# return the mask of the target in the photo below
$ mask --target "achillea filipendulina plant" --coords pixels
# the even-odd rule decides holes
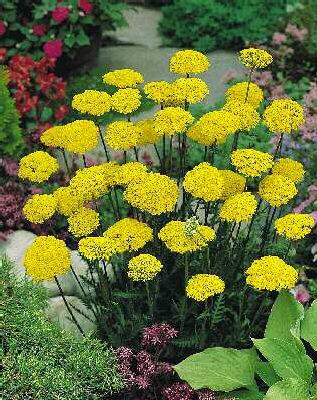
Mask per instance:
[[[291,259],[293,241],[308,234],[313,227],[312,217],[290,215],[298,189],[298,183],[304,178],[304,170],[299,162],[282,156],[283,135],[294,133],[303,123],[302,106],[292,100],[274,101],[268,105],[261,90],[251,81],[255,68],[263,68],[273,62],[269,53],[256,49],[246,49],[240,53],[241,60],[250,70],[248,81],[228,89],[224,108],[208,112],[195,121],[190,104],[202,100],[208,92],[206,85],[197,75],[207,70],[211,64],[206,56],[196,51],[188,50],[176,52],[170,60],[170,71],[183,76],[172,82],[147,82],[144,86],[144,93],[158,104],[152,119],[139,121],[130,115],[138,108],[143,76],[133,70],[119,70],[105,75],[104,80],[117,88],[109,101],[106,94],[90,96],[89,102],[84,94],[75,95],[73,106],[84,110],[86,121],[76,121],[76,136],[66,125],[43,133],[43,143],[67,151],[73,151],[83,155],[83,167],[70,176],[69,186],[55,189],[53,196],[56,201],[54,212],[68,218],[70,232],[77,238],[79,252],[89,264],[97,295],[93,300],[99,319],[99,330],[113,345],[130,345],[135,343],[140,327],[154,321],[171,323],[181,332],[173,344],[190,350],[210,344],[247,344],[250,336],[260,334],[263,327],[263,318],[272,299],[269,292],[295,286],[299,274]],[[254,130],[260,123],[279,143],[273,154],[241,146],[241,136],[256,135]],[[86,151],[97,147],[97,135],[105,151],[105,163],[87,168]],[[122,114],[120,119],[101,129],[98,125],[98,114],[110,108]],[[139,149],[146,145],[156,153],[158,162],[150,167],[139,161]],[[194,144],[202,147],[203,158],[193,165],[189,156]],[[42,213],[26,212],[26,216],[40,221],[49,215],[49,207],[43,207]],[[118,163],[111,161],[111,150],[106,146],[123,152],[123,160]],[[56,170],[52,160],[49,168],[43,168],[47,178]],[[40,254],[43,265],[47,256],[50,264],[48,251]],[[61,271],[52,269],[51,273],[55,279]],[[105,206],[112,208],[113,214],[105,213]],[[224,158],[222,149],[230,149]],[[222,150],[221,160],[216,152]],[[21,165],[21,176],[26,176]]]

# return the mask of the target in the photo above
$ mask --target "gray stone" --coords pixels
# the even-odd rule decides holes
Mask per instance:
[[[54,323],[58,324],[61,328],[71,332],[78,337],[82,336],[79,330],[75,324],[61,296],[49,298],[47,309],[46,308],[45,312],[48,318]],[[85,334],[89,334],[96,331],[96,321],[92,311],[88,309],[86,305],[78,298],[74,296],[66,296],[65,298],[71,309],[75,317]]]

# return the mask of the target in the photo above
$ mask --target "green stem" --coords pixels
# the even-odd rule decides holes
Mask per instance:
[[[155,143],[153,145],[157,156],[159,160],[161,168],[162,171],[163,166],[162,164],[162,160],[159,153],[158,149]]]
[[[150,293],[149,282],[147,281],[146,280],[145,284],[147,296],[149,311],[149,313],[152,321],[153,318],[153,304]]]
[[[134,146],[134,152],[137,163],[139,161],[137,148]]]
[[[66,149],[62,149],[61,148],[63,157],[67,172],[69,180],[71,178],[71,174],[69,166],[66,155],[65,150]]]

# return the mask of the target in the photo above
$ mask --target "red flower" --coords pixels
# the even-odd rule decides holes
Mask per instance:
[[[43,24],[36,24],[38,25],[34,25],[32,29],[33,34],[40,37],[46,34],[46,26]]]
[[[46,55],[51,58],[57,58],[61,56],[62,52],[62,48],[63,44],[62,40],[58,39],[54,39],[56,40],[51,40],[45,43],[43,48]]]
[[[5,34],[7,27],[6,29],[6,25],[4,21],[0,20],[0,36],[4,35]]]
[[[78,5],[86,14],[90,14],[92,12],[93,8],[93,6],[89,1],[85,0],[80,0],[78,1]]]
[[[5,48],[0,48],[0,62],[2,62],[5,58],[7,51],[7,49]]]
[[[60,23],[68,19],[69,13],[69,8],[65,6],[59,6],[55,8],[52,13],[52,17],[54,20],[56,22]]]
[[[56,120],[58,121],[62,121],[68,113],[69,111],[69,107],[68,109],[67,105],[62,105],[60,106],[59,106],[57,110],[56,110],[54,115]]]

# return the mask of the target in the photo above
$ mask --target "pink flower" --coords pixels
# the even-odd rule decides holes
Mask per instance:
[[[58,39],[54,39],[56,40],[51,40],[45,43],[43,48],[46,55],[51,58],[57,58],[61,56],[62,52],[62,48],[63,44],[62,40]]]
[[[303,284],[300,284],[296,286],[291,291],[291,292],[294,296],[296,300],[297,300],[301,303],[304,304],[308,302],[310,300],[311,296],[306,288]]]
[[[158,347],[164,347],[169,341],[177,336],[178,332],[173,328],[170,325],[163,323],[159,324],[155,324],[149,327],[143,328],[141,344],[144,347],[151,347],[149,346]]]
[[[6,24],[4,21],[0,20],[0,36],[4,35],[7,29]]]
[[[68,19],[69,13],[69,8],[65,6],[59,6],[55,8],[52,13],[52,17],[54,20],[56,22],[60,23]]]
[[[80,0],[78,1],[78,5],[86,14],[90,14],[92,12],[93,8],[93,6],[89,1],[85,0]]]
[[[37,24],[33,26],[32,30],[33,34],[40,37],[45,35],[46,33],[46,26],[43,24]]]
[[[169,400],[192,400],[194,393],[194,392],[189,385],[185,383],[177,382],[164,389],[163,392],[164,399]]]
[[[280,45],[286,42],[287,38],[288,37],[284,34],[279,32],[275,32],[272,38],[273,44],[278,45]]]
[[[285,32],[290,34],[294,39],[300,42],[302,42],[304,41],[306,37],[308,32],[306,28],[302,28],[302,29],[295,25],[289,24],[288,24],[285,30]]]
[[[0,48],[0,62],[2,62],[5,58],[7,51],[7,49],[5,48]]]

